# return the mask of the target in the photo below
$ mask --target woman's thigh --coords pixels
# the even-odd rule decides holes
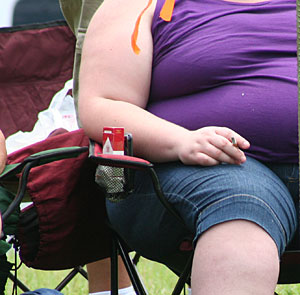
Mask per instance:
[[[245,164],[239,165],[230,165],[224,164],[212,167],[192,166],[186,166],[178,162],[156,165],[155,169],[166,197],[182,218],[184,223],[180,222],[165,209],[156,196],[150,177],[144,172],[138,172],[135,181],[135,191],[126,199],[118,203],[106,202],[110,221],[115,228],[128,243],[133,248],[147,258],[162,262],[172,268],[180,270],[186,259],[188,253],[180,250],[182,242],[192,238],[195,242],[201,234],[212,226],[226,221],[241,219],[252,221],[264,228],[274,240],[278,248],[279,253],[282,253],[295,232],[297,222],[295,206],[289,192],[281,180],[269,168],[254,160],[249,157]]]

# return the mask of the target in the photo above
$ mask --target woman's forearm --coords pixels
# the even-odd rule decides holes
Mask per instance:
[[[160,118],[137,106],[130,103],[95,97],[87,99],[79,103],[79,112],[81,122],[88,136],[102,143],[102,130],[104,126],[124,127],[126,132],[133,134],[134,148],[135,155],[142,157],[155,162],[161,162],[178,160],[176,149],[183,133],[188,132],[184,128]]]
[[[226,127],[210,126],[191,131],[160,118],[150,113],[142,108],[130,103],[122,101],[118,101],[97,97],[80,99],[79,110],[79,114],[84,128],[87,134],[96,141],[102,142],[102,131],[104,126],[117,127],[124,127],[125,131],[133,135],[134,147],[134,154],[153,162],[167,162],[180,160],[182,163],[190,165],[216,165],[222,162],[234,164],[240,164],[246,161],[245,153],[240,149],[247,149],[250,145],[247,140],[232,130]],[[234,138],[234,145],[231,139]]]

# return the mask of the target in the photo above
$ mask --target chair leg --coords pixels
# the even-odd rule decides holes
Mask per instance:
[[[114,271],[114,275],[111,279],[117,280],[117,259],[118,253],[122,259],[127,271],[135,291],[139,295],[148,295],[144,285],[141,280],[138,273],[136,268],[136,264],[139,258],[139,255],[134,257],[134,262],[130,257],[126,250],[126,246],[122,239],[115,234],[114,233],[113,244],[113,250],[116,261],[115,263],[116,265],[114,268],[112,264],[112,268],[111,271]],[[174,289],[171,295],[180,295],[180,294],[184,288],[190,277],[192,264],[193,260],[193,252],[190,256],[188,261],[183,271],[180,276]],[[117,295],[117,293],[112,292],[111,295]]]
[[[139,261],[140,257],[141,256],[137,253],[135,253],[134,257],[132,259],[133,264],[136,266]]]
[[[118,253],[121,257],[126,269],[129,276],[134,289],[137,295],[147,295],[147,292],[143,283],[137,271],[136,267],[128,253],[125,249],[127,248],[125,244],[118,235],[114,233],[114,238],[113,238],[115,245],[118,248],[114,250],[117,254],[116,256],[117,258]],[[112,295],[116,295],[114,294],[112,293]]]
[[[111,259],[111,295],[118,295],[118,252],[117,239],[112,233],[112,240]]]
[[[8,276],[11,281],[19,288],[24,292],[27,292],[31,290],[23,283],[18,279],[10,272]]]
[[[87,274],[87,273],[81,266],[77,266],[79,267],[76,267],[59,283],[55,289],[55,290],[60,291],[79,273],[80,274],[86,279],[88,279]],[[10,272],[8,276],[11,281],[16,284],[16,286],[22,290],[23,292],[27,292],[31,290],[23,283],[23,282],[18,279]]]
[[[80,266],[76,267],[60,282],[55,289],[55,290],[60,291],[78,274],[79,273],[84,277],[87,279],[88,278],[87,275],[86,271]]]
[[[181,292],[185,286],[185,285],[190,277],[192,264],[193,260],[193,252],[190,256],[188,261],[183,271],[180,276],[174,289],[172,293],[172,295],[180,295]]]

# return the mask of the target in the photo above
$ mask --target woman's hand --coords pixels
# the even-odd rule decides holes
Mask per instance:
[[[223,127],[205,127],[194,131],[187,131],[185,137],[181,137],[180,144],[177,151],[179,159],[185,164],[190,165],[197,165],[210,166],[219,164],[222,162],[232,164],[240,164],[246,161],[245,153],[238,148],[247,149],[251,146],[249,142],[231,129]],[[236,139],[237,146],[232,145],[232,137]]]
[[[5,142],[5,138],[1,130],[0,131],[0,172],[1,174],[6,164],[7,154]]]

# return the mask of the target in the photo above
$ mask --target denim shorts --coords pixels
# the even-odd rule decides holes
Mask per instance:
[[[298,220],[298,207],[299,197],[298,164],[264,164],[249,157],[243,165],[223,164],[209,167],[199,166],[186,166],[179,162],[175,162],[155,165],[155,169],[165,195],[168,200],[183,219],[183,223],[170,214],[160,202],[156,196],[149,174],[143,171],[137,172],[135,178],[135,191],[124,200],[117,203],[107,202],[107,209],[110,222],[115,229],[132,249],[149,259],[163,263],[175,271],[181,271],[189,254],[189,251],[182,251],[183,242],[191,240],[195,243],[201,234],[211,227],[220,223],[231,220],[246,220],[254,222],[263,228],[273,239],[277,246],[279,255],[281,255],[291,241],[296,231]]]

